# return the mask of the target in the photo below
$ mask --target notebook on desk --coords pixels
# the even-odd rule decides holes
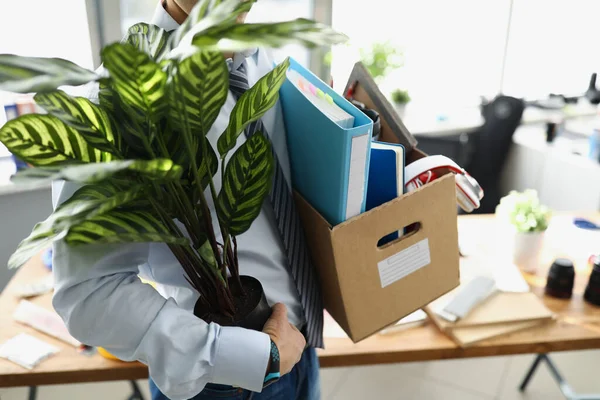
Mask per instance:
[[[287,141],[293,185],[295,190],[305,199],[332,225],[336,225],[365,211],[372,128],[372,120],[327,85],[311,72],[291,58],[287,78],[280,90],[280,97],[287,136]]]
[[[540,298],[530,290],[516,266],[508,264],[489,265],[489,261],[474,258],[469,261],[461,260],[461,285],[455,289],[426,306],[425,310],[436,326],[455,340],[460,346],[467,346],[482,340],[513,332],[538,325],[550,321],[553,317],[553,313],[545,306]],[[458,293],[479,277],[493,277],[497,287],[494,293],[478,304],[463,317],[453,322],[449,321],[443,317],[446,307]]]

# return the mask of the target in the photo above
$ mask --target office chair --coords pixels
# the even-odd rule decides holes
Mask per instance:
[[[482,114],[484,118],[484,124],[474,135],[473,152],[465,168],[481,185],[485,194],[481,202],[481,207],[473,212],[477,214],[494,213],[495,209],[501,198],[500,187],[500,177],[507,157],[512,144],[512,138],[521,121],[525,106],[523,100],[503,95],[499,95],[490,102],[482,104]]]

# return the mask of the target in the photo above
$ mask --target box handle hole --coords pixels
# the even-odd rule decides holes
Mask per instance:
[[[412,236],[418,232],[422,229],[422,224],[419,222],[414,222],[400,229],[387,234],[378,240],[377,245],[378,249],[383,249],[390,246],[407,239]]]

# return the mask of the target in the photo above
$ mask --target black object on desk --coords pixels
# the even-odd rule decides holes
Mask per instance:
[[[545,290],[545,294],[553,297],[566,299],[572,297],[573,287],[574,285],[575,271],[573,262],[569,259],[559,258],[554,261],[549,271]]]
[[[596,260],[592,272],[590,276],[589,281],[584,294],[584,299],[589,303],[600,307],[600,260]]]
[[[600,104],[600,92],[596,87],[596,82],[597,74],[593,73],[590,79],[589,85],[587,90],[585,94],[585,96],[588,100],[590,103],[595,105]]]

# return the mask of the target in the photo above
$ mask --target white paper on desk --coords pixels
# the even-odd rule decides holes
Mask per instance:
[[[423,310],[419,309],[403,318],[395,324],[391,326],[380,331],[381,335],[391,334],[411,328],[420,326],[424,324],[427,319],[427,314]]]
[[[15,363],[27,369],[31,370],[42,361],[54,354],[60,351],[58,348],[23,332],[0,345],[0,358],[3,358]]]
[[[445,315],[443,311],[446,306],[451,302],[458,293],[477,277],[485,277],[494,279],[495,283],[496,289],[502,292],[525,293],[530,291],[529,286],[518,269],[514,264],[507,262],[501,262],[490,264],[485,258],[481,258],[475,262],[460,263],[460,286],[430,303],[429,306],[432,310],[442,317]]]
[[[21,300],[14,313],[13,317],[16,321],[27,325],[39,331],[49,335],[74,346],[78,347],[82,344],[70,335],[62,319],[55,313],[26,300]]]
[[[492,266],[492,270],[497,289],[503,292],[524,293],[529,292],[530,288],[517,266],[511,263],[504,264],[500,264]]]
[[[15,288],[14,293],[18,298],[28,298],[41,295],[50,292],[53,288],[53,274],[48,274],[47,276],[34,283],[23,284],[19,285]]]

